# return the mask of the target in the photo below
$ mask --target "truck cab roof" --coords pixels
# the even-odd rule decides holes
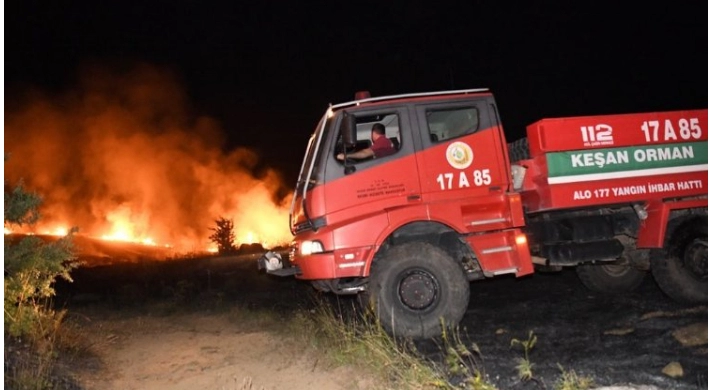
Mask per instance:
[[[475,89],[471,89],[451,90],[431,92],[416,93],[412,93],[374,97],[369,97],[369,92],[358,92],[355,96],[355,100],[337,104],[330,106],[334,110],[351,106],[356,106],[369,103],[387,102],[410,99],[427,98],[430,102],[432,97],[440,96],[449,98],[454,95],[467,95],[485,93],[490,93],[489,88],[479,88]]]

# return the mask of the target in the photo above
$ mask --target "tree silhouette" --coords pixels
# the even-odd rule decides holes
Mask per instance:
[[[233,221],[220,216],[220,218],[215,221],[217,228],[209,228],[214,232],[208,238],[217,245],[219,254],[228,254],[236,252],[236,248],[234,244],[235,237],[233,230]]]

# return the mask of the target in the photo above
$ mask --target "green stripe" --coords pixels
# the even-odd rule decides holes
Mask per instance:
[[[639,170],[645,170],[657,168],[667,168],[707,164],[708,158],[707,142],[694,142],[688,143],[653,145],[638,147],[625,147],[551,153],[546,154],[548,169],[548,177],[571,176]]]
[[[651,169],[636,170],[616,172],[599,173],[595,173],[580,175],[572,175],[566,176],[548,177],[548,184],[558,184],[578,182],[586,182],[602,180],[619,179],[635,177],[640,177],[673,174],[700,172],[705,171],[707,175],[708,164],[702,164],[700,165],[694,165],[678,167],[655,168]]]

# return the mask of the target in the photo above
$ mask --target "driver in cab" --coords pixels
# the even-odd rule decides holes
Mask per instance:
[[[385,127],[380,123],[375,123],[372,128],[371,135],[372,145],[368,148],[363,149],[352,153],[340,153],[335,157],[339,160],[343,162],[346,158],[350,158],[360,160],[370,158],[378,158],[390,155],[397,151],[391,141],[385,136]]]

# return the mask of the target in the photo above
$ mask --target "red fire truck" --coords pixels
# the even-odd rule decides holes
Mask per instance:
[[[470,281],[510,274],[520,278],[539,270],[557,270],[574,265],[582,283],[593,291],[623,293],[638,287],[649,270],[667,296],[682,302],[707,302],[707,157],[707,109],[680,111],[543,119],[527,127],[527,137],[507,144],[494,94],[484,88],[378,97],[358,92],[354,101],[330,106],[310,138],[293,197],[290,224],[294,237],[287,260],[270,251],[259,259],[259,265],[272,274],[309,280],[316,289],[339,294],[358,294],[378,316],[387,331],[400,337],[425,338],[440,334],[442,324],[457,324],[463,317],[469,301]],[[362,160],[337,158],[371,146],[371,128],[379,122],[396,149],[394,154]]]

